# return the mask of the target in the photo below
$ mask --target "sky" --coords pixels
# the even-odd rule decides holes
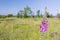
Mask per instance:
[[[12,14],[16,15],[17,14],[19,10],[23,10],[25,6],[26,8],[27,4],[31,9],[33,11],[36,13],[37,10],[40,10],[41,13],[44,14],[44,9],[47,5],[47,10],[50,14],[57,15],[55,14],[60,13],[60,0],[0,0],[0,15],[6,15],[11,13]]]

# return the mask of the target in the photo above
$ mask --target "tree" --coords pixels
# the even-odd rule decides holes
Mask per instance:
[[[20,15],[19,12],[18,12],[17,16],[19,19]]]
[[[46,14],[47,18],[51,17],[50,16],[48,11]]]
[[[21,19],[23,16],[23,11],[21,9],[20,12],[19,11],[20,14]]]
[[[17,15],[18,18],[22,18],[23,16],[23,11],[21,10],[20,9]]]
[[[13,14],[8,14],[7,17],[13,17]]]
[[[32,17],[33,13],[34,12],[30,9],[28,13],[28,16],[31,17]]]
[[[51,13],[50,17],[53,18],[53,15]]]
[[[41,12],[40,16],[42,19],[43,16]]]
[[[0,18],[2,18],[2,15],[0,15]]]
[[[38,10],[37,13],[37,17],[40,17],[40,10]]]
[[[58,12],[57,17],[60,18],[60,13],[59,14]]]
[[[27,5],[24,9],[24,16],[25,18],[28,17],[28,14],[30,10],[30,7],[28,6]]]
[[[49,12],[47,12],[47,7],[45,7],[45,11],[44,16],[45,17],[49,18],[50,16]]]

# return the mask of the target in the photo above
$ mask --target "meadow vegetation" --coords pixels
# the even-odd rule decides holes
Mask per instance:
[[[43,18],[4,18],[6,19],[2,18],[0,20],[0,40],[40,40],[41,37],[42,39],[43,40],[59,40],[60,36],[60,19],[54,18],[48,18],[48,28],[46,32],[47,33],[42,33],[44,34],[40,33],[39,28],[39,24],[40,26],[41,20]]]

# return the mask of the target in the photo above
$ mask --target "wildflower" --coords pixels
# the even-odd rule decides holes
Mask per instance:
[[[48,23],[47,16],[47,7],[45,7],[45,12],[43,16],[43,20],[41,24],[40,25],[40,32],[46,32],[48,27]]]
[[[41,24],[40,25],[40,32],[46,32],[48,27],[48,23],[47,19],[42,18],[44,19],[43,20]]]

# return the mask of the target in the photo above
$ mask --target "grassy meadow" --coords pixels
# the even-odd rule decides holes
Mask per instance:
[[[60,19],[54,18],[48,18],[48,28],[46,32],[47,33],[40,33],[39,30],[39,26],[42,20],[40,19],[42,18],[7,18],[3,19],[5,18],[0,18],[0,40],[58,40],[60,39]],[[41,38],[42,39],[40,39],[40,38]]]

